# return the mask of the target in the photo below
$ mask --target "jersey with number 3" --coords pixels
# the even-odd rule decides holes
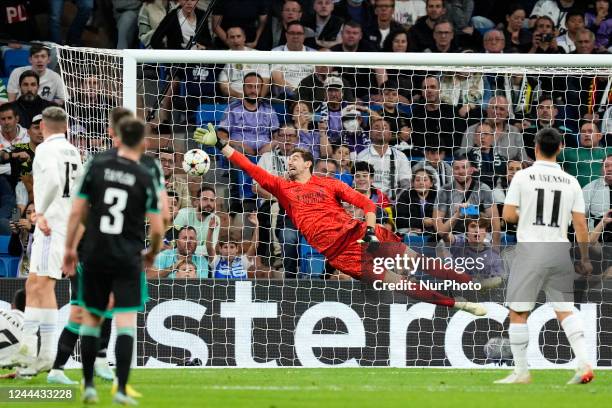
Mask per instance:
[[[585,213],[585,205],[582,191],[576,178],[563,171],[558,164],[544,161],[537,161],[530,167],[520,171],[515,174],[509,187],[504,204],[517,206],[519,211],[519,220],[517,230],[517,242],[569,242],[567,235],[568,227],[572,219],[572,212]]]
[[[57,134],[49,137],[37,147],[32,167],[35,211],[44,215],[53,234],[64,237],[66,233],[68,220],[71,209],[71,200],[75,187],[75,180],[80,178],[83,170],[80,155],[77,149],[67,140],[63,134]]]
[[[78,191],[78,196],[89,201],[90,205],[82,251],[83,262],[102,268],[115,269],[121,265],[135,266],[141,262],[141,252],[144,248],[145,214],[159,212],[159,192],[150,172],[138,163],[116,155],[99,155],[90,162]]]

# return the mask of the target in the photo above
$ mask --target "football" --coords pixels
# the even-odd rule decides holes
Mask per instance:
[[[202,150],[198,149],[193,149],[186,152],[182,164],[183,170],[188,174],[192,176],[201,176],[207,173],[210,167],[210,159],[207,153]]]

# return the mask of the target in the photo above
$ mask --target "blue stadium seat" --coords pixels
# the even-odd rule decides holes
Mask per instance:
[[[25,66],[29,65],[29,51],[21,49],[8,49],[3,56],[3,67],[5,76],[10,74],[14,68]]]
[[[219,122],[222,118],[227,106],[226,104],[201,104],[196,115],[196,122],[197,126],[205,125],[210,122],[215,124]]]
[[[9,235],[0,235],[0,255],[8,254],[8,248],[11,236]]]
[[[19,257],[15,257],[6,255],[0,255],[0,277],[17,277],[18,273],[18,267],[20,259]]]
[[[300,255],[300,277],[307,278],[319,278],[324,273],[325,267],[325,257],[308,244],[304,237],[300,237],[299,251]]]

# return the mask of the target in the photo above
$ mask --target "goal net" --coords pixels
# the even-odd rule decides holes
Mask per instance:
[[[599,367],[612,366],[612,292],[607,212],[610,208],[604,165],[612,142],[610,114],[612,71],[602,58],[589,61],[590,67],[575,57],[555,58],[472,55],[419,55],[300,53],[122,51],[59,47],[61,74],[67,86],[71,141],[87,156],[111,146],[106,130],[110,108],[127,106],[148,122],[147,153],[160,158],[170,196],[174,226],[166,236],[166,249],[148,274],[150,301],[139,317],[137,365],[150,367],[201,366],[273,367],[278,366],[427,366],[488,367],[512,363],[507,340],[508,311],[504,306],[504,285],[480,292],[440,289],[444,293],[484,303],[490,313],[484,319],[411,299],[400,293],[376,290],[334,268],[295,228],[273,197],[211,147],[205,149],[213,161],[205,177],[187,176],[181,165],[184,152],[201,147],[192,138],[195,128],[213,124],[218,133],[255,163],[276,175],[285,175],[288,154],[296,146],[310,151],[315,158],[314,175],[335,177],[377,203],[377,221],[397,234],[407,245],[426,256],[452,259],[485,257],[485,267],[477,271],[464,264],[464,270],[480,281],[506,282],[516,240],[516,227],[500,220],[507,187],[515,173],[535,161],[535,133],[550,126],[562,133],[565,147],[559,156],[560,166],[577,177],[585,193],[595,271],[588,279],[576,273],[574,283],[576,306],[584,323],[590,359]],[[540,303],[530,318],[529,358],[533,367],[567,367],[574,356],[550,306]],[[362,220],[362,211],[347,204],[346,211]],[[435,278],[418,271],[419,281],[436,282]]]

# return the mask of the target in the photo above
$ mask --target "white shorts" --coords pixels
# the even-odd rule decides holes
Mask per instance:
[[[506,306],[515,312],[529,312],[533,310],[540,291],[545,291],[546,300],[556,312],[569,312],[573,310],[574,304],[574,280],[576,276],[574,266],[567,250],[561,246],[556,246],[536,244],[532,250],[541,256],[532,257],[530,252],[515,252],[507,285],[506,300]]]
[[[54,279],[62,279],[62,267],[65,244],[65,237],[54,235],[46,236],[36,228],[34,235],[31,249],[30,268],[30,272],[35,273],[39,276],[47,276]]]

